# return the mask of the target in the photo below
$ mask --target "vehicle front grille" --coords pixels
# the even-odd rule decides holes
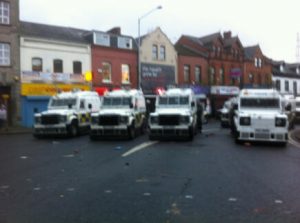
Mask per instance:
[[[255,138],[258,139],[269,139],[270,138],[270,134],[268,133],[255,133]]]
[[[180,120],[180,116],[178,115],[160,115],[159,118],[159,125],[168,125],[170,126],[175,125],[179,125]]]
[[[119,116],[115,115],[107,115],[103,116],[100,116],[99,119],[99,125],[109,126],[110,125],[118,125],[119,123]]]
[[[42,115],[41,118],[41,124],[47,125],[48,124],[58,124],[59,122],[59,115]]]

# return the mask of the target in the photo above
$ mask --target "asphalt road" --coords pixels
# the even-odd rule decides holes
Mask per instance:
[[[50,139],[36,140],[30,134],[0,135],[0,223],[20,223],[93,222],[117,223],[122,222],[205,222],[273,222],[300,222],[300,146],[294,143],[288,144],[286,148],[265,144],[252,144],[236,145],[230,135],[228,129],[220,129],[218,123],[210,123],[204,126],[204,132],[196,136],[193,142],[179,141],[149,142],[147,135],[141,136],[132,141],[122,140],[90,141],[88,136],[71,139]]]

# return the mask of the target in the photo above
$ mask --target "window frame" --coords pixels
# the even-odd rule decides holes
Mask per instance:
[[[73,61],[73,74],[82,74],[82,62],[80,61]],[[79,67],[75,67],[78,66],[80,65],[80,70]]]
[[[54,59],[53,62],[53,72],[56,73],[63,73],[63,60],[61,59]],[[60,65],[56,63],[60,62],[61,63]],[[56,67],[59,66],[61,67]]]
[[[190,78],[190,74],[191,68],[190,70],[190,65],[186,64],[185,64],[183,68],[183,79],[184,83],[190,83],[191,77]]]
[[[0,67],[6,67],[11,66],[11,47],[10,43],[4,42],[0,42]],[[5,62],[6,61],[8,62]]]
[[[158,60],[158,45],[157,44],[153,44],[152,47],[152,60]]]
[[[128,64],[121,64],[121,83],[124,84],[129,84],[130,82],[130,65]],[[128,80],[125,80],[124,76],[126,75],[124,74],[126,71],[124,71],[125,66],[127,68],[127,74]]]
[[[197,83],[201,83],[202,81],[202,71],[201,66],[197,65],[196,67],[195,65],[195,75],[194,79],[195,77],[195,82]]]
[[[11,15],[10,3],[5,1],[0,1],[0,25],[9,25],[10,23],[10,13]],[[6,10],[8,15],[4,15],[5,13]]]
[[[111,83],[112,79],[112,66],[110,62],[104,61],[102,63],[102,82],[105,83]],[[106,65],[109,69],[108,68],[109,72],[107,73],[105,73],[105,69]],[[106,76],[110,78],[105,78],[105,75],[109,75],[108,76]]]
[[[164,61],[166,60],[166,47],[164,45],[160,45],[159,50],[159,60]]]
[[[39,57],[32,57],[31,64],[32,62],[32,71],[41,72],[43,71],[43,59]],[[40,65],[39,66],[35,65],[34,64],[34,60],[39,60],[40,61]],[[38,67],[39,67],[39,69],[35,68]]]

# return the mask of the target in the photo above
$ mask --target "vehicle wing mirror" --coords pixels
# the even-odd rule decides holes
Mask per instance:
[[[191,103],[191,107],[195,107],[195,102],[193,100]]]
[[[92,104],[88,104],[88,108],[91,109],[92,109]]]
[[[72,104],[68,104],[68,108],[71,109],[72,108]]]
[[[131,102],[129,106],[131,110],[133,107],[133,103]]]

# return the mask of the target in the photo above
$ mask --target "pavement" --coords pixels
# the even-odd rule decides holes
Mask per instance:
[[[0,128],[0,135],[18,134],[25,134],[32,133],[32,128],[30,128],[19,126],[8,126],[6,127],[7,126]]]

